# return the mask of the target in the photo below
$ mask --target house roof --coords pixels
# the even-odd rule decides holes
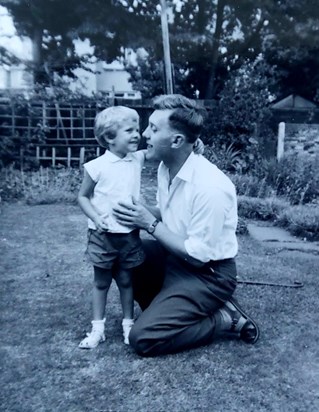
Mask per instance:
[[[273,104],[272,107],[274,109],[304,109],[317,108],[318,106],[313,102],[302,97],[298,95],[291,94],[285,98]]]

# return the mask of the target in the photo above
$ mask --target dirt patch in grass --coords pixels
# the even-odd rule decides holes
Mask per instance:
[[[256,280],[285,281],[301,280],[305,285],[301,290],[258,286],[239,285],[236,293],[244,305],[260,324],[262,334],[258,345],[249,346],[237,341],[219,341],[209,346],[175,355],[143,360],[121,341],[121,311],[117,289],[112,286],[107,307],[106,342],[93,351],[78,350],[77,345],[90,326],[91,314],[90,292],[92,279],[92,271],[84,256],[86,241],[86,220],[77,206],[54,205],[46,206],[27,206],[19,204],[1,206],[0,222],[1,258],[1,384],[0,407],[3,412],[60,411],[76,412],[93,411],[123,412],[136,411],[174,412],[191,411],[254,411],[315,412],[319,411],[318,292],[318,257],[295,252],[270,250],[248,237],[240,237],[240,252],[238,258],[239,276]],[[145,194],[151,196],[151,190]]]

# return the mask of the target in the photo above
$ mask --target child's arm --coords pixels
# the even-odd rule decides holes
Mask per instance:
[[[148,159],[146,157],[147,149],[141,149],[137,151],[139,153],[143,153],[144,157],[144,161]]]
[[[81,208],[85,215],[93,221],[98,231],[101,232],[107,229],[106,223],[103,217],[99,215],[93,207],[91,203],[90,198],[92,194],[96,183],[90,177],[86,170],[84,170],[84,177],[79,191],[78,198],[78,202]]]
[[[203,154],[204,152],[205,146],[203,142],[200,138],[197,138],[197,139],[194,144],[193,147],[193,152],[196,154]]]

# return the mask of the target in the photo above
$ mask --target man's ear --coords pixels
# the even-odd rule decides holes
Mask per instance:
[[[185,136],[182,134],[174,134],[173,137],[171,145],[171,147],[177,149],[175,148],[180,148],[185,142]]]

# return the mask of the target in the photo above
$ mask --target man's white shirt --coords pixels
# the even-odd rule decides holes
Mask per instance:
[[[96,184],[94,188],[94,192],[90,200],[92,205],[98,213],[107,219],[108,231],[116,233],[129,233],[132,229],[117,222],[112,212],[113,207],[117,205],[119,201],[132,201],[132,196],[139,200],[140,190],[141,172],[145,158],[144,151],[139,151],[128,154],[122,159],[107,150],[103,155],[91,161],[84,164],[85,169],[91,178]],[[97,229],[92,220],[88,218],[88,228]]]
[[[191,153],[169,186],[169,171],[162,161],[158,170],[158,183],[157,200],[161,213],[163,223],[173,232],[186,238],[184,243],[187,253],[191,256],[203,262],[207,262],[211,260],[220,260],[235,257],[238,251],[237,239],[235,234],[238,220],[236,191],[234,185],[224,173],[202,156]]]

